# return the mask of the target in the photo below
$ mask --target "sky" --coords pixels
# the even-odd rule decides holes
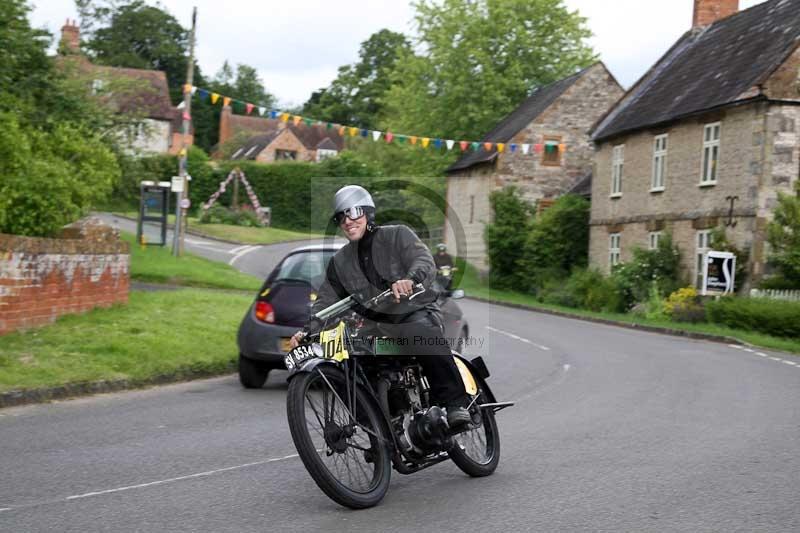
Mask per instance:
[[[314,90],[328,85],[335,77],[339,66],[356,62],[361,42],[382,28],[413,35],[413,7],[403,0],[295,0],[290,2],[239,0],[162,0],[160,4],[186,27],[190,26],[192,6],[198,9],[197,48],[196,53],[200,67],[206,76],[215,74],[226,59],[232,64],[245,63],[257,69],[268,91],[276,95],[280,104],[287,107],[304,103]],[[621,84],[627,89],[691,26],[693,0],[564,0],[569,9],[580,11],[594,35],[589,42]],[[45,28],[58,37],[65,20],[78,18],[73,0],[29,0],[33,7],[31,18],[32,26]],[[740,9],[746,9],[764,0],[740,0]]]

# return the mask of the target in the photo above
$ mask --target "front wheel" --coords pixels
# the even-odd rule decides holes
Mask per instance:
[[[389,443],[379,411],[361,387],[356,388],[355,422],[351,418],[348,406],[341,402],[348,402],[348,384],[342,371],[330,365],[320,365],[311,372],[297,375],[290,381],[287,398],[287,413],[291,435],[299,455],[310,475],[325,494],[341,505],[355,509],[372,507],[381,501],[388,489],[391,472],[391,461]]]
[[[474,408],[479,412],[473,412],[473,422],[480,422],[480,424],[467,431],[457,434],[454,438],[454,444],[449,453],[450,458],[463,472],[473,477],[484,477],[492,474],[496,469],[499,463],[500,453],[500,444],[499,433],[494,412],[490,409],[478,409],[477,405],[484,402],[485,395],[481,393]]]

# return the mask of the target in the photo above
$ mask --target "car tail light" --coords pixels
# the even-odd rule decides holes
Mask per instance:
[[[275,318],[274,309],[271,304],[265,301],[257,301],[255,308],[255,315],[257,319],[263,322],[271,323],[275,323]]]

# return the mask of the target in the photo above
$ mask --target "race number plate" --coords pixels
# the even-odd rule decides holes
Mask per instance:
[[[329,330],[323,331],[320,336],[320,343],[323,349],[323,358],[330,359],[340,362],[349,357],[349,354],[345,346],[345,336],[346,332],[344,322],[340,322],[337,327]]]

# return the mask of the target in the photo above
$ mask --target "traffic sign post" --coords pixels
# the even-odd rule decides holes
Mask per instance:
[[[137,224],[137,242],[142,245],[157,245],[162,246],[166,245],[167,218],[169,210],[169,200],[170,182],[162,182],[144,181],[140,183],[140,203],[139,214]],[[144,223],[155,223],[160,224],[160,241],[149,241],[144,238]]]

